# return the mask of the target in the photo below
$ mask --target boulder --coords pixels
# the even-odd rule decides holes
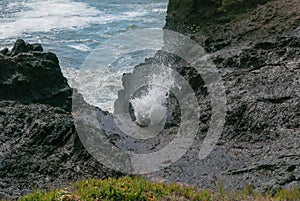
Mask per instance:
[[[70,111],[71,107],[72,90],[69,86],[65,77],[63,76],[60,68],[58,59],[55,54],[48,52],[43,52],[43,47],[39,44],[27,44],[22,40],[17,40],[11,52],[6,49],[2,50],[2,56],[0,53],[0,100],[12,100],[24,103],[38,103],[47,104],[51,106],[64,108],[65,110]]]

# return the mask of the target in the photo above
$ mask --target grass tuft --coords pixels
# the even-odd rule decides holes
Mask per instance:
[[[300,200],[300,189],[288,190],[279,190],[273,197],[270,195],[262,195],[256,192],[255,191],[252,186],[248,186],[243,190],[237,193],[231,193],[225,192],[221,186],[218,193],[208,190],[200,190],[193,187],[180,184],[173,184],[167,185],[163,183],[150,182],[143,178],[137,177],[123,177],[118,179],[110,178],[102,180],[89,179],[87,180],[81,181],[71,185],[67,188],[54,190],[49,192],[41,191],[36,191],[31,194],[21,197],[18,201],[98,201],[102,200],[107,201],[156,201],[154,200],[171,201],[175,200],[182,201],[190,200],[195,201],[249,201],[247,200],[255,201],[293,201]]]

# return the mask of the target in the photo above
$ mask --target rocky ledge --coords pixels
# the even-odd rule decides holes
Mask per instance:
[[[0,56],[0,100],[13,100],[24,103],[36,103],[47,104],[56,107],[60,107],[69,111],[71,110],[71,106],[72,90],[69,86],[66,79],[62,75],[58,59],[55,54],[47,52],[48,53],[43,52],[43,47],[39,44],[27,44],[22,40],[17,40],[10,52],[7,48],[2,50]]]
[[[181,159],[160,171],[146,175],[150,178],[160,178],[169,182],[182,182],[206,188],[216,188],[221,184],[228,189],[238,189],[250,184],[255,188],[264,191],[280,188],[300,187],[300,155],[299,151],[300,131],[300,65],[299,10],[299,0],[281,0],[269,2],[243,14],[242,18],[223,19],[216,23],[211,21],[209,31],[199,24],[198,31],[186,33],[205,47],[220,72],[226,88],[227,102],[226,121],[221,138],[211,154],[203,160],[198,160],[198,152],[210,125],[211,111],[211,98],[202,79],[187,62],[175,56],[159,51],[154,58],[147,59],[146,63],[164,63],[171,66],[187,79],[197,95],[201,111],[200,128],[192,147]],[[60,71],[58,59],[54,54],[42,52],[42,47],[37,44],[27,44],[19,39],[12,50],[5,49],[0,52],[0,142],[0,198],[13,198],[30,191],[34,188],[48,188],[86,177],[100,178],[120,175],[102,166],[92,158],[83,147],[75,129],[70,110],[72,90]],[[146,141],[135,141],[117,129],[113,122],[112,116],[97,109],[99,121],[112,143],[121,149],[145,152],[153,152],[167,144],[180,124],[177,120],[181,112],[174,107],[173,120],[156,138]],[[178,28],[184,24],[191,28],[198,17],[202,19],[201,9],[189,9],[194,5],[199,5],[208,1],[198,0],[188,1],[170,0],[166,27],[176,31],[186,31]],[[132,80],[137,67],[132,74],[125,75],[123,79],[125,93]],[[184,21],[176,20],[176,15],[180,15]]]
[[[222,77],[226,89],[227,107],[225,125],[223,129],[222,136],[212,152],[208,157],[202,160],[197,159],[204,138],[207,134],[210,125],[211,111],[211,98],[201,77],[184,61],[178,58],[171,60],[171,66],[175,67],[189,82],[195,91],[201,108],[200,128],[193,145],[183,157],[166,169],[148,175],[149,178],[158,178],[170,182],[182,182],[206,188],[217,188],[220,184],[228,190],[239,189],[251,184],[257,190],[265,192],[271,190],[275,191],[279,188],[294,188],[300,186],[300,154],[299,150],[300,132],[300,37],[286,36],[272,40],[256,43],[238,48],[228,48],[213,53],[209,55],[216,65]],[[167,57],[164,53],[159,53],[151,62],[159,63]],[[174,128],[164,130],[166,136],[174,134]],[[180,116],[180,111],[175,111],[175,116]],[[133,75],[127,76],[132,79]]]
[[[198,154],[209,127],[211,115],[211,98],[201,77],[186,61],[174,55],[159,51],[154,58],[148,59],[146,63],[164,64],[177,70],[181,75],[187,79],[197,95],[198,101],[201,109],[200,128],[193,145],[183,157],[163,170],[147,175],[150,178],[159,178],[164,181],[171,182],[182,182],[206,188],[216,188],[220,185],[229,190],[242,188],[249,185],[261,191],[275,190],[279,188],[292,188],[300,186],[300,154],[299,150],[300,134],[300,13],[299,8],[300,2],[295,0],[263,1],[263,5],[257,6],[248,11],[237,14],[222,14],[223,18],[216,19],[219,15],[214,15],[216,11],[210,12],[214,5],[209,3],[214,1],[195,0],[191,1],[170,0],[166,28],[189,35],[206,49],[210,53],[206,56],[213,61],[222,77],[226,89],[227,103],[226,120],[222,135],[217,145],[209,156],[202,160],[198,160]],[[125,75],[123,79],[124,91],[118,94],[126,94],[127,86],[134,82],[134,76],[138,73],[139,67],[136,67],[133,73]],[[176,126],[164,130],[160,136],[174,135],[174,128],[176,134]],[[173,116],[180,116],[180,110],[175,110]],[[225,16],[232,17],[224,21]],[[183,27],[190,27],[189,31]]]
[[[118,176],[118,174],[104,167],[90,156],[83,146],[76,132],[71,113],[72,90],[69,86],[66,79],[62,75],[58,59],[54,53],[44,52],[40,44],[27,44],[22,40],[17,40],[11,52],[6,49],[2,50],[0,54],[0,157],[0,198],[12,199],[29,192],[36,188],[45,189],[68,184],[68,182],[86,178],[101,178]]]

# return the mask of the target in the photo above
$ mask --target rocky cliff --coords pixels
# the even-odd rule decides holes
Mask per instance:
[[[11,199],[32,191],[35,187],[43,189],[66,185],[69,182],[84,178],[102,178],[110,176],[117,176],[118,174],[106,168],[90,156],[83,146],[76,132],[71,112],[72,89],[69,86],[66,79],[62,75],[58,59],[54,53],[44,52],[40,44],[27,44],[22,40],[18,40],[11,51],[4,49],[0,54],[0,159],[0,198],[7,198]]]
[[[226,121],[221,138],[211,154],[206,159],[198,160],[198,152],[210,125],[211,111],[211,98],[201,76],[185,61],[181,58],[159,51],[154,58],[147,59],[146,63],[167,64],[176,69],[189,82],[196,94],[201,109],[200,128],[192,147],[182,158],[169,167],[146,176],[150,178],[160,178],[169,182],[182,182],[207,188],[216,188],[221,184],[228,189],[238,189],[250,184],[262,191],[296,187],[300,187],[300,164],[299,142],[300,134],[300,37],[300,19],[300,2],[296,0],[258,1],[254,4],[241,6],[239,12],[230,12],[230,5],[222,6],[217,1],[205,0],[192,0],[186,1],[170,0],[166,28],[186,34],[203,46],[209,53],[208,57],[213,60],[225,84],[227,100]],[[45,53],[39,44],[27,44],[19,39],[12,50],[4,49],[0,54],[0,173],[0,198],[13,198],[30,191],[34,188],[48,188],[86,177],[100,178],[120,175],[104,167],[90,156],[84,148],[76,132],[70,110],[72,90],[68,85],[60,70],[57,57],[51,53]],[[174,108],[172,120],[156,138],[143,141],[137,141],[128,137],[115,127],[111,116],[97,108],[99,120],[114,144],[121,149],[144,152],[150,152],[160,149],[169,142],[179,125],[180,110]],[[138,66],[133,73],[125,75],[123,79],[125,92],[132,81]],[[176,105],[176,101],[170,103]]]
[[[228,46],[240,46],[250,42],[273,39],[279,36],[288,35],[290,34],[299,27],[299,1],[295,0],[274,1],[270,0],[228,1],[229,2],[237,2],[226,5],[226,10],[221,9],[222,5],[220,0],[192,0],[183,2],[179,0],[170,0],[165,28],[173,30],[190,36],[194,40],[203,46],[209,52],[216,51]]]
[[[211,111],[211,98],[202,79],[188,63],[182,59],[164,52],[158,52],[155,57],[146,61],[147,64],[162,64],[169,65],[187,79],[196,93],[201,110],[200,128],[193,146],[182,158],[167,168],[146,176],[173,182],[182,182],[206,188],[214,188],[221,184],[229,190],[242,188],[250,184],[260,191],[275,190],[279,188],[291,188],[300,186],[300,154],[299,149],[300,135],[300,50],[300,9],[300,2],[296,0],[265,1],[257,2],[251,6],[240,6],[241,10],[234,12],[218,12],[219,5],[209,0],[193,0],[189,1],[169,0],[167,23],[165,28],[180,32],[189,36],[200,44],[209,52],[208,57],[213,60],[225,84],[227,102],[226,121],[221,138],[211,154],[203,160],[199,160],[197,156],[204,138],[210,125]],[[132,74],[127,74],[124,78],[123,85],[125,92],[139,70],[137,66]],[[162,133],[174,134],[174,127],[165,129]],[[174,116],[180,116],[180,111],[176,110]]]
[[[40,44],[27,44],[22,40],[18,40],[10,53],[7,49],[2,50],[2,54],[0,54],[1,63],[0,76],[0,100],[12,100],[24,103],[35,103],[48,104],[55,107],[60,107],[69,111],[71,110],[71,106],[72,90],[69,86],[66,79],[62,75],[58,59],[54,53],[44,53]]]

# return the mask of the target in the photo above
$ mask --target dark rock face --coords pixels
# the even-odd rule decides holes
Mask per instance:
[[[218,2],[221,1],[207,0],[194,0],[182,2],[181,0],[170,0],[168,11],[167,22],[165,28],[180,32],[184,34],[189,34],[193,39],[204,47],[208,52],[212,52],[234,45],[238,46],[255,41],[262,40],[266,40],[284,35],[288,35],[294,30],[299,27],[300,13],[299,9],[300,4],[298,0],[284,0],[284,2],[279,0],[272,1],[264,0],[256,0],[242,1],[240,6],[228,8],[228,13],[217,12]],[[248,8],[252,8],[248,14],[245,14],[245,6]],[[248,4],[253,4],[252,6]]]
[[[210,55],[220,72],[226,88],[227,102],[227,108],[226,121],[221,138],[211,154],[203,160],[198,160],[198,153],[210,125],[211,107],[210,96],[200,75],[196,74],[194,68],[188,68],[189,64],[174,56],[160,52],[152,59],[146,61],[150,63],[160,63],[169,64],[188,80],[197,95],[201,112],[199,131],[191,148],[183,157],[169,167],[155,173],[149,174],[148,178],[160,178],[169,182],[182,182],[206,188],[217,188],[220,183],[228,190],[239,189],[251,184],[257,189],[261,191],[273,190],[279,188],[287,188],[300,187],[300,154],[299,150],[300,134],[300,53],[299,38],[290,36],[279,38],[270,41],[260,42],[245,47],[221,50]],[[175,125],[170,128],[166,128],[158,137],[164,146],[168,144],[168,140],[177,132]],[[138,66],[132,74],[126,75],[123,82],[127,83],[124,88],[133,80]],[[143,147],[156,151],[153,147],[157,142],[151,139]],[[180,116],[180,110],[175,110],[174,116]],[[135,149],[139,149],[137,144]]]
[[[300,117],[299,113],[300,99],[300,69],[299,38],[287,37],[277,39],[271,42],[263,42],[255,44],[249,47],[245,47],[240,51],[232,49],[217,52],[211,55],[219,69],[225,83],[227,98],[227,114],[225,126],[223,130],[222,137],[212,153],[205,160],[198,160],[196,154],[201,145],[201,137],[208,132],[203,129],[199,133],[199,137],[193,148],[183,158],[166,170],[154,174],[154,177],[163,177],[173,181],[177,180],[205,187],[211,188],[221,183],[228,189],[241,188],[249,184],[262,191],[282,187],[286,188],[299,187],[300,161],[299,143],[300,139]],[[209,108],[209,96],[199,96],[201,108]],[[208,128],[209,124],[206,118],[201,118],[201,128]],[[210,110],[203,109],[201,115],[205,117],[210,117]],[[294,171],[288,171],[292,165]]]
[[[6,50],[2,51],[3,55],[0,54],[0,100],[13,100],[25,103],[41,103],[48,104],[55,107],[62,107],[70,112],[71,109],[71,103],[72,89],[68,86],[66,78],[63,77],[59,64],[58,58],[52,53],[44,53],[40,44],[27,44],[22,40],[18,40],[10,53]]]
[[[264,6],[260,6],[238,21],[222,26],[218,26],[211,30],[210,35],[203,44],[206,49],[210,51],[209,57],[213,60],[221,75],[225,85],[227,98],[227,105],[226,120],[221,139],[210,155],[202,160],[198,160],[198,154],[209,127],[211,115],[211,105],[210,96],[203,81],[193,68],[189,68],[189,64],[176,56],[159,51],[154,58],[147,59],[146,63],[164,64],[170,66],[187,79],[197,95],[201,110],[200,129],[190,150],[180,159],[169,167],[155,173],[146,175],[150,178],[160,178],[169,182],[182,182],[206,188],[217,188],[220,183],[228,190],[239,189],[251,184],[260,191],[274,190],[278,188],[292,188],[300,186],[300,154],[299,149],[300,133],[300,40],[298,32],[300,12],[294,5],[300,6],[299,1],[288,0],[269,2]],[[169,15],[178,11],[183,10],[193,16],[195,13],[187,8],[188,1],[171,1],[169,7],[168,18],[176,18],[176,14]],[[126,74],[123,78],[124,91],[133,81],[138,67],[136,67],[132,74]],[[161,136],[173,135],[176,130],[176,126],[164,130]],[[194,33],[191,37],[197,40],[207,36],[200,31]],[[173,26],[167,27],[180,32],[180,20]],[[180,116],[179,110],[175,111],[174,116]],[[283,19],[290,23],[282,23]],[[199,0],[190,2],[203,2]]]
[[[1,52],[5,55],[0,55],[0,160],[0,199],[5,198],[12,199],[24,194],[31,192],[34,188],[40,188],[42,189],[65,185],[69,182],[85,178],[104,178],[110,176],[117,176],[120,175],[106,168],[90,156],[83,146],[77,134],[70,111],[71,107],[72,90],[63,76],[59,66],[57,57],[52,53],[46,53],[42,52],[42,47],[38,44],[26,44],[23,40],[18,40],[10,53],[7,49]]]
[[[9,55],[7,56],[14,56],[20,53],[28,52],[30,51],[34,51],[43,52],[43,49],[41,45],[39,44],[26,44],[24,40],[20,39],[18,40],[17,40],[13,47],[11,52],[7,54]]]
[[[300,134],[300,56],[299,19],[299,0],[283,0],[270,2],[254,10],[247,16],[230,24],[211,27],[205,36],[206,29],[194,32],[191,37],[199,42],[211,53],[209,57],[213,60],[219,71],[226,87],[227,103],[227,116],[221,139],[210,155],[202,160],[198,160],[198,154],[209,127],[212,109],[210,96],[203,80],[187,62],[175,56],[159,51],[154,58],[147,59],[145,63],[166,64],[177,70],[191,85],[197,96],[201,112],[199,130],[192,147],[183,157],[169,167],[146,176],[150,178],[161,178],[171,182],[183,182],[206,188],[217,188],[220,183],[227,189],[240,189],[251,183],[256,189],[263,191],[272,190],[280,187],[291,188],[300,186],[300,154],[299,150]],[[36,188],[46,188],[63,185],[70,181],[88,177],[101,178],[121,175],[104,167],[90,156],[83,146],[75,130],[73,119],[70,113],[72,90],[68,85],[60,70],[57,58],[53,53],[44,53],[40,44],[27,44],[19,39],[12,50],[4,49],[0,53],[0,198],[15,198]],[[96,109],[99,124],[103,128],[108,139],[120,149],[134,151],[138,153],[150,153],[161,149],[172,140],[178,129],[180,113],[176,100],[171,100],[167,103],[172,107],[170,122],[156,138],[138,141],[124,134],[114,124],[112,115]],[[183,22],[189,25],[199,17],[198,11],[190,10],[191,3],[206,3],[202,0],[186,1],[170,0],[167,23],[176,22],[176,24],[167,24],[168,28],[178,31]],[[124,90],[134,79],[136,68],[134,72],[123,77]],[[176,21],[176,15],[171,14],[183,11],[182,20]],[[193,19],[183,20],[190,15]],[[122,97],[118,101],[122,105]]]

